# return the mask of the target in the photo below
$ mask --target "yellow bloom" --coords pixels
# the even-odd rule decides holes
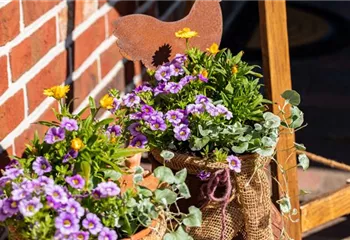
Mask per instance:
[[[100,105],[104,108],[108,109],[112,109],[113,107],[113,97],[112,97],[108,94],[104,95],[100,100]]]
[[[205,78],[209,77],[208,76],[208,71],[205,69],[204,69],[199,73]]]
[[[215,54],[219,52],[219,46],[215,43],[213,43],[210,47],[206,49],[206,50],[212,54]]]
[[[71,148],[77,151],[81,149],[84,145],[81,139],[79,138],[74,138],[71,142]]]
[[[236,74],[238,72],[238,68],[237,65],[234,65],[232,68],[232,74]]]
[[[189,39],[198,35],[198,33],[194,31],[190,31],[192,30],[189,28],[183,28],[183,29],[176,32],[175,31],[175,36],[179,38],[182,38]]]
[[[66,97],[66,95],[69,91],[70,89],[69,85],[65,85],[67,86],[55,86],[44,90],[44,95],[51,97],[52,97],[58,100]]]

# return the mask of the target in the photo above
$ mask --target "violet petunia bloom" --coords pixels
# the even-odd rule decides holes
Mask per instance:
[[[76,189],[80,189],[84,188],[85,184],[85,181],[83,177],[78,174],[75,175],[71,177],[66,177],[65,180],[70,186]]]
[[[78,219],[73,215],[69,213],[65,212],[61,212],[59,216],[55,218],[55,226],[57,230],[61,233],[65,235],[68,235],[73,234],[79,231],[79,219]]]
[[[63,160],[62,162],[65,163],[72,159],[73,159],[77,158],[78,154],[78,151],[77,151],[73,149],[69,150],[67,154],[64,155]]]
[[[179,92],[182,88],[182,85],[179,84],[174,82],[168,82],[165,87],[164,90],[171,93],[175,94]]]
[[[229,164],[229,168],[237,173],[240,173],[241,171],[241,163],[240,159],[236,156],[233,155],[229,155],[226,160]]]
[[[167,127],[164,120],[161,118],[157,118],[156,120],[152,120],[149,122],[151,130],[156,131],[156,130],[165,131]]]
[[[164,83],[160,83],[154,90],[154,95],[156,96],[163,93],[168,93],[166,90],[165,92],[165,88],[166,84]]]
[[[178,125],[180,126],[176,126],[173,130],[175,134],[175,138],[180,141],[185,141],[189,139],[191,131],[190,130],[187,125],[183,124]]]
[[[30,200],[22,200],[19,204],[19,210],[21,214],[25,217],[31,217],[35,215],[43,206],[43,204],[41,203],[39,198],[35,197]]]
[[[188,75],[184,77],[181,79],[180,78],[179,85],[181,85],[183,87],[188,84],[188,83],[196,78],[197,77],[195,77],[191,75]]]
[[[20,188],[12,190],[11,195],[12,195],[12,199],[18,201],[22,200],[23,199],[27,198],[31,196],[30,192],[29,192],[26,190],[22,188]]]
[[[9,217],[11,217],[5,213],[4,214],[3,208],[4,200],[0,199],[0,222],[6,221],[5,220]]]
[[[85,229],[89,230],[90,233],[94,235],[98,234],[102,229],[103,225],[102,225],[100,220],[97,215],[96,215],[92,213],[88,213],[86,216],[86,218],[82,221],[82,225]]]
[[[11,198],[4,199],[3,204],[3,205],[2,209],[4,213],[5,214],[10,217],[18,213],[19,209],[19,201],[13,200],[12,198]]]
[[[5,176],[3,177],[2,178],[6,177],[12,180],[15,179],[20,176],[23,175],[23,169],[13,168],[9,168],[5,170],[3,174]]]
[[[181,122],[184,117],[184,115],[181,111],[177,110],[171,110],[167,112],[166,115],[165,115],[169,122],[173,124],[173,125],[177,125],[181,123]]]
[[[148,105],[142,105],[141,110],[143,115],[147,114],[145,115],[151,114],[155,111],[154,108]]]
[[[106,131],[106,134],[109,135],[120,136],[122,132],[122,130],[120,126],[118,125],[112,125],[114,126],[109,126]]]
[[[134,91],[136,93],[146,92],[148,91],[152,92],[153,90],[150,85],[146,83],[146,84],[141,85],[135,88]]]
[[[80,240],[88,240],[89,238],[89,232],[83,231],[79,231],[73,234],[73,239]]]
[[[11,178],[7,176],[4,176],[0,178],[0,187],[3,188],[4,188],[6,184],[11,183],[12,178]]]
[[[101,198],[112,197],[116,196],[120,193],[120,189],[117,184],[113,183],[115,182],[107,181],[109,182],[102,182],[98,184],[96,189],[98,189],[101,193]]]
[[[207,83],[208,82],[208,78],[202,75],[203,74],[198,74],[199,81],[200,80],[203,82]]]
[[[66,192],[65,191],[63,187],[56,185],[52,185],[54,186],[47,186],[45,189],[46,194],[50,197],[49,199],[55,206],[60,204],[64,204],[68,201],[68,197]]]
[[[44,140],[46,143],[51,144],[64,140],[65,136],[65,132],[64,128],[58,127],[53,127],[49,129],[46,134]]]
[[[189,114],[189,113],[194,114],[199,114],[204,113],[205,109],[203,104],[190,104],[188,105],[187,105],[186,109],[186,113]]]
[[[157,81],[167,81],[171,78],[170,77],[174,75],[174,66],[172,65],[168,65],[170,66],[161,66],[156,70],[155,75],[154,75]]]
[[[33,163],[32,168],[36,174],[40,176],[46,173],[51,172],[52,168],[52,167],[46,158],[42,157],[43,156],[38,156],[34,162]]]
[[[117,233],[113,230],[106,227],[103,227],[103,228],[100,233],[98,237],[98,240],[117,240],[118,238]]]
[[[182,64],[175,63],[173,64],[174,68],[174,76],[180,76],[184,74],[185,72],[181,65]]]
[[[70,119],[67,117],[63,117],[61,122],[60,127],[65,129],[69,131],[77,131],[79,128],[76,120],[74,119]]]
[[[187,56],[183,54],[176,54],[174,59],[173,59],[171,63],[175,64],[177,64],[175,63],[182,64],[187,60]]]
[[[142,119],[143,115],[141,112],[137,112],[135,113],[129,114],[129,119],[132,120],[138,120]]]
[[[233,116],[232,112],[231,112],[224,106],[220,104],[219,103],[216,107],[219,113],[223,115],[224,115],[227,120],[230,120]]]
[[[108,110],[113,114],[120,108],[122,101],[122,100],[115,98],[113,99],[112,108]]]
[[[204,181],[208,179],[211,175],[211,173],[203,170],[198,174],[197,175],[198,178],[199,176],[200,180]]]
[[[200,103],[205,104],[211,102],[211,100],[207,97],[203,95],[199,94],[201,95],[197,95],[196,98],[195,103],[198,104],[202,104]]]
[[[5,170],[15,168],[20,166],[20,164],[18,160],[14,159],[13,159],[7,164],[9,165],[5,166]]]
[[[130,132],[132,136],[136,136],[140,134],[141,124],[139,122],[135,122],[131,124],[128,128],[128,129]]]
[[[140,97],[133,93],[130,93],[126,94],[123,98],[123,103],[128,107],[134,107],[136,105],[140,104],[141,100]]]
[[[48,177],[44,176],[41,176],[37,179],[41,187],[46,187],[53,186],[54,184],[54,180]]]
[[[220,114],[219,111],[214,104],[210,103],[207,103],[205,106],[206,110],[210,115],[214,117],[219,115]]]
[[[85,212],[83,207],[81,206],[79,202],[78,202],[72,198],[70,198],[66,204],[64,208],[64,211],[71,214],[77,218],[79,219],[83,216]]]
[[[145,146],[148,142],[148,141],[147,137],[141,134],[139,134],[133,138],[130,143],[131,146],[140,148],[144,148]]]

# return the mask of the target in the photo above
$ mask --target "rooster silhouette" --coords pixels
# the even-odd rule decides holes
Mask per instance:
[[[140,60],[148,68],[152,69],[174,57],[178,53],[183,53],[186,47],[185,39],[179,39],[175,37],[175,32],[187,27],[194,31],[198,32],[199,37],[190,38],[190,45],[199,48],[203,51],[213,43],[220,44],[222,32],[222,14],[220,6],[220,0],[196,0],[193,5],[190,12],[187,16],[180,20],[172,22],[164,22],[150,16],[139,14],[135,14],[122,17],[115,21],[115,29],[114,34],[117,38],[117,44],[120,49],[121,54],[128,59],[135,61]]]

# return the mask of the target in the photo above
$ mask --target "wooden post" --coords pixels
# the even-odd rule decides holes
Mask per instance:
[[[286,8],[286,4],[284,0],[276,1],[269,0],[265,1],[259,1],[260,29],[260,35],[263,59],[264,79],[267,92],[269,99],[282,105],[284,101],[280,95],[286,90],[292,87],[291,83],[289,51],[287,28]],[[285,151],[294,145],[294,134],[281,134],[277,150],[277,161],[286,169],[296,165],[296,153],[292,151]],[[291,198],[292,207],[298,209],[298,215],[295,217],[300,219],[299,196],[297,173],[296,167],[287,171],[286,178],[287,176],[288,191]],[[300,222],[294,223],[285,218],[285,227],[290,237],[296,240],[301,239],[301,229]],[[273,172],[285,190],[283,177],[280,171],[277,171],[276,164],[272,164],[272,168]],[[274,183],[273,188],[273,198],[274,202],[282,196],[282,192],[278,185]],[[273,104],[272,109],[274,113],[278,113],[279,111],[277,106]]]

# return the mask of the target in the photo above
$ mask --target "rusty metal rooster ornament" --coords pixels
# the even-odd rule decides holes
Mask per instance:
[[[222,33],[222,14],[219,0],[197,0],[194,3],[189,14],[181,20],[172,22],[164,22],[150,16],[139,14],[130,15],[119,18],[115,23],[115,29],[114,34],[117,38],[117,44],[120,49],[121,54],[128,59],[135,61],[140,60],[148,68],[153,69],[172,58],[178,53],[183,53],[186,47],[186,43],[181,39],[175,37],[175,32],[184,28],[188,28],[192,29],[198,33],[198,37],[194,37],[190,41],[191,46],[204,50],[214,43],[220,44]]]

